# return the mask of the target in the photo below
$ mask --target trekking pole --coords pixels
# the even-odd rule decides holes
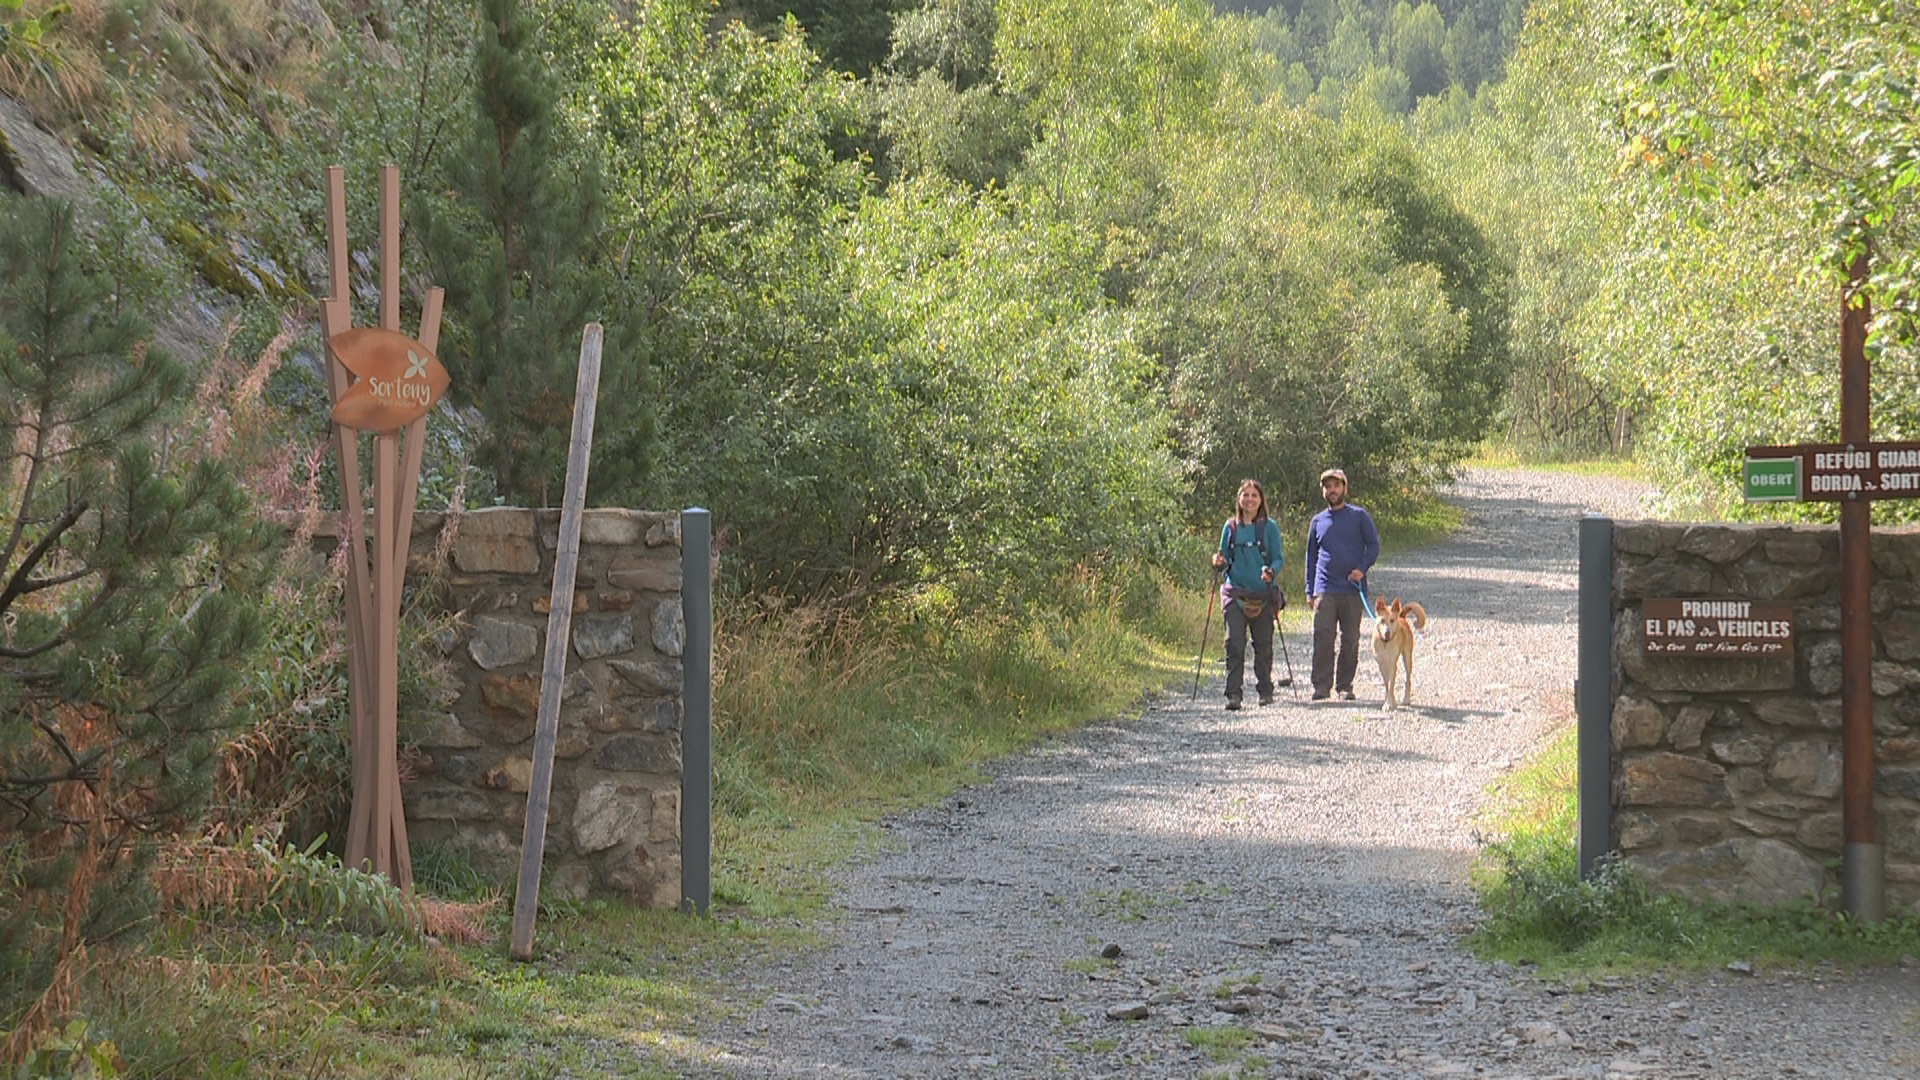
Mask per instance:
[[[1193,689],[1189,701],[1197,700],[1200,672],[1206,649],[1207,631],[1210,626],[1213,598],[1218,591],[1218,570],[1210,580],[1207,611],[1203,624],[1203,631],[1199,653],[1196,658],[1196,663]]]
[[[1291,663],[1290,652],[1287,647],[1282,621],[1283,608],[1276,612],[1275,623],[1275,632],[1279,640],[1282,652],[1286,662],[1287,674],[1284,684],[1290,691],[1290,697],[1297,701],[1298,695],[1298,689],[1295,684],[1293,667]]]

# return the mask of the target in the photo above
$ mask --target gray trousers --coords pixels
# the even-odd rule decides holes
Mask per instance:
[[[1254,653],[1254,671],[1258,693],[1270,696],[1274,687],[1272,675],[1274,646],[1275,610],[1270,606],[1259,618],[1248,619],[1238,602],[1229,600],[1223,606],[1227,668],[1225,695],[1229,699],[1238,700],[1243,697],[1245,659],[1247,639],[1251,636]]]
[[[1358,663],[1360,627],[1364,610],[1363,601],[1357,593],[1322,593],[1314,612],[1313,651],[1311,680],[1314,694],[1324,694],[1332,690],[1351,692]],[[1338,637],[1336,662],[1336,632]]]

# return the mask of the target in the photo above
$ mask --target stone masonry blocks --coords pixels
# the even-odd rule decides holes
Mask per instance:
[[[609,895],[647,907],[677,908],[681,889],[680,810],[683,619],[679,514],[621,509],[589,509],[582,518],[567,664],[550,799],[543,883],[565,896]],[[422,765],[403,791],[411,827],[423,843],[449,845],[508,890],[516,875],[531,777],[560,512],[491,507],[456,515],[420,514],[416,520],[409,559],[430,560],[443,527],[453,529],[452,570],[441,600],[460,628],[441,644],[455,670],[455,688],[429,717],[402,718],[402,730],[416,733]]]
[[[1657,891],[1728,902],[1771,904],[1795,901],[1836,904],[1841,833],[1840,665],[1837,531],[1831,527],[1616,521],[1613,560],[1615,696],[1612,714],[1614,841],[1632,867]],[[1920,914],[1920,531],[1886,529],[1873,532],[1875,803],[1885,852],[1888,911]],[[1643,600],[1655,598],[1742,598],[1792,604],[1796,637],[1792,658],[1776,660],[1649,657],[1642,653],[1640,611]]]

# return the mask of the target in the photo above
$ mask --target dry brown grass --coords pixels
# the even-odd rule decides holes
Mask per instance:
[[[423,897],[420,901],[423,932],[436,940],[458,944],[469,944],[487,940],[489,935],[485,928],[485,919],[502,901],[502,897],[495,895],[478,902],[455,902]]]
[[[131,838],[121,804],[140,802],[141,792],[119,792],[106,755],[96,769],[81,778],[63,779],[50,784],[46,793],[49,817],[66,825],[42,830],[32,838],[31,859],[52,860],[71,855],[75,865],[65,882],[64,895],[45,890],[29,890],[16,901],[41,914],[33,941],[16,944],[51,952],[55,966],[49,983],[0,1047],[0,1063],[17,1064],[71,1012],[79,984],[89,967],[84,931],[96,885],[119,869]],[[35,718],[70,760],[84,759],[89,751],[114,737],[94,711],[61,708],[50,718]],[[42,775],[58,775],[58,763],[49,758]]]
[[[35,45],[26,45],[18,38],[0,57],[0,91],[24,102],[35,115],[57,130],[81,123],[125,131],[136,153],[161,166],[180,164],[193,156],[193,124],[187,115],[204,99],[208,80],[229,85],[241,77],[270,92],[243,95],[253,116],[275,137],[286,137],[292,121],[275,99],[298,108],[321,75],[332,40],[286,15],[279,0],[152,0],[111,9],[100,0],[26,0],[16,19],[31,19],[65,8]]]
[[[150,163],[166,166],[183,164],[192,158],[194,150],[189,122],[165,101],[156,99],[146,103],[143,109],[132,116],[128,125],[128,134],[134,151]]]
[[[17,17],[39,18],[55,7],[65,6],[67,10],[35,47],[16,44],[0,55],[0,90],[26,103],[34,115],[57,125],[98,115],[111,106],[114,96],[111,76],[100,50],[103,21],[99,0],[29,0],[25,1]]]
[[[160,900],[162,919],[196,918],[224,914],[244,915],[272,909],[282,903],[282,887],[287,880],[282,861],[265,847],[218,844],[207,840],[176,839],[165,846],[150,877]],[[409,893],[406,901],[412,930],[442,941],[468,943],[486,940],[486,917],[501,903],[498,895],[473,902],[456,902]]]

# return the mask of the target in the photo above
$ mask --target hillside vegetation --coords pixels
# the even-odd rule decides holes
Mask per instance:
[[[340,932],[429,926],[457,941],[485,910],[447,912],[326,863],[346,787],[345,699],[333,580],[301,559],[304,513],[337,505],[319,363],[323,169],[346,170],[361,324],[372,322],[376,170],[396,163],[406,189],[404,325],[430,285],[444,285],[451,400],[434,414],[421,508],[550,503],[560,487],[579,324],[608,326],[590,498],[603,505],[712,507],[721,527],[722,900],[759,913],[807,905],[807,863],[860,842],[855,821],[962,781],[975,763],[1177,676],[1204,597],[1201,547],[1241,476],[1263,478],[1292,534],[1328,463],[1392,523],[1422,521],[1436,480],[1490,439],[1529,457],[1639,454],[1692,509],[1731,514],[1741,446],[1834,437],[1836,314],[1848,268],[1866,271],[1879,437],[1916,437],[1912,206],[1920,194],[1914,71],[1920,16],[1905,2],[1517,1],[884,0],[712,7],[692,0],[0,0],[0,236],[10,254],[0,298],[0,599],[1,1012],[9,1058],[87,1054],[113,1037],[142,1076],[188,1061],[180,1015],[161,1023],[105,993],[91,956],[126,947],[156,1010],[180,965],[204,964],[203,1026],[219,1060],[268,1072],[340,1065],[338,1033],[405,1028],[416,984],[470,985],[412,938],[340,956]],[[403,714],[433,699],[431,576],[410,605]],[[265,951],[276,1019],[245,1036],[244,956]],[[423,852],[422,892],[484,897],[454,861]],[[335,1010],[363,979],[400,989],[348,1020]],[[323,992],[303,1003],[288,988],[317,948]],[[296,522],[278,554],[253,524]],[[260,930],[262,915],[306,928],[292,939]],[[60,148],[45,172],[27,161],[42,140]]]

